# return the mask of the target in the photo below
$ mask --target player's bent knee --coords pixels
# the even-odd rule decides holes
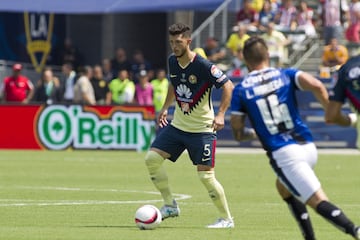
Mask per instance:
[[[162,156],[158,153],[154,151],[148,151],[145,157],[145,163],[150,173],[154,173],[162,164],[164,160]]]
[[[215,175],[214,171],[198,171],[198,176],[201,182],[206,183],[210,181],[214,181],[215,179]]]
[[[315,209],[317,208],[318,204],[324,201],[328,201],[329,200],[328,198],[322,189],[321,188],[315,192],[307,201],[306,204]]]
[[[198,176],[200,180],[207,189],[209,191],[214,189],[215,181],[216,183],[215,175],[214,171],[198,171]]]

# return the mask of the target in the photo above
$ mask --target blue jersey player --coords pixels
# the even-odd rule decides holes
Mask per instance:
[[[198,177],[207,190],[214,204],[219,211],[220,215],[216,222],[207,226],[209,228],[233,228],[234,224],[222,186],[215,177],[214,169],[215,161],[216,131],[224,128],[224,119],[225,113],[230,104],[233,85],[226,75],[214,65],[197,54],[190,50],[191,37],[190,28],[182,23],[177,23],[169,27],[169,42],[173,52],[168,61],[170,82],[166,99],[164,104],[158,115],[158,125],[164,128],[154,141],[145,158],[145,162],[152,181],[163,197],[165,205],[160,209],[163,219],[180,215],[180,210],[170,190],[167,175],[163,166],[164,158],[175,162],[182,152],[186,149],[193,164],[197,166]],[[211,98],[211,93],[214,87],[223,89],[222,96],[218,112],[215,116]],[[167,117],[168,109],[175,100],[175,110],[173,120],[168,125]]]
[[[338,74],[337,81],[333,89],[330,93],[330,101],[328,106],[326,110],[326,123],[334,123],[343,126],[350,126],[357,127],[358,135],[357,146],[360,150],[360,121],[357,120],[360,113],[360,55],[351,58],[339,69]],[[347,115],[341,113],[341,108],[347,99],[355,111],[355,113],[351,113]]]
[[[325,109],[328,103],[328,95],[326,89],[321,82],[307,73],[294,69],[277,69],[269,67],[269,60],[268,49],[263,39],[256,37],[252,37],[245,42],[243,53],[244,59],[250,72],[234,89],[231,102],[231,125],[234,136],[239,141],[258,137],[270,160],[270,164],[277,175],[276,187],[279,193],[288,206],[297,221],[305,240],[315,240],[315,234],[305,205],[312,207],[316,212],[343,231],[351,235],[356,239],[360,239],[360,228],[355,226],[338,207],[331,203],[322,189],[319,181],[314,172],[313,168],[317,161],[317,150],[313,142],[312,136],[308,128],[301,119],[298,111],[295,94],[295,90],[310,90]],[[254,129],[245,127],[245,119],[247,115]]]

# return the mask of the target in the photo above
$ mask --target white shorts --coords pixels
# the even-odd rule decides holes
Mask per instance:
[[[317,151],[316,147],[314,143],[310,143],[302,145],[294,144],[288,145],[277,150],[271,153],[270,162],[279,179],[284,185],[293,195],[294,197],[298,198],[301,202],[306,203],[309,198],[318,190],[320,189],[321,185],[318,179],[313,170],[313,168],[317,161]]]

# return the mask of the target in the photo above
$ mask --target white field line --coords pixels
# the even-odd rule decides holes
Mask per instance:
[[[129,200],[125,201],[119,200],[120,201],[109,200],[46,200],[24,199],[0,199],[0,207],[8,207],[15,206],[13,207],[24,206],[55,206],[78,205],[94,205],[117,204],[144,204],[148,203],[163,202],[159,199],[137,200]],[[154,195],[160,195],[159,192],[148,191],[132,190],[110,189],[79,188],[59,187],[46,187],[26,186],[4,187],[0,186],[0,189],[28,189],[42,191],[66,191],[99,192],[110,192],[133,193],[140,193]],[[192,197],[191,195],[173,193],[175,200],[183,200],[188,199]]]
[[[136,204],[134,203],[141,204],[152,203],[156,202],[160,202],[160,200],[153,200],[133,201],[106,201],[86,200],[79,200],[73,201],[61,200],[57,200],[53,202],[39,202],[43,200],[35,201],[37,200],[33,200],[33,202],[21,202],[20,198],[18,203],[0,203],[0,207],[12,207],[33,206],[60,206],[81,205],[103,205],[118,204],[116,205],[123,204]]]
[[[266,152],[261,148],[245,148],[237,147],[239,148],[234,147],[230,148],[222,147],[218,147],[216,150],[217,153],[232,154],[236,153],[243,154],[257,154],[261,153],[265,154]],[[321,154],[332,154],[351,155],[360,155],[360,150],[356,149],[342,148],[337,149],[335,148],[332,149],[318,148],[318,153]]]
[[[340,203],[342,204],[338,204],[342,206],[340,207],[347,207],[360,208],[360,204],[355,204],[347,203],[349,204]],[[277,203],[273,203],[267,202],[268,203],[264,203],[264,205],[271,206],[284,206],[288,207],[287,206],[286,204],[281,202]]]

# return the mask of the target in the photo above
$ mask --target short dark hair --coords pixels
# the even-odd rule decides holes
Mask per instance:
[[[63,63],[63,66],[65,66],[72,70],[73,70],[73,64],[70,62],[67,62]]]
[[[245,62],[249,65],[256,65],[268,59],[268,48],[264,40],[260,37],[256,36],[253,36],[244,42],[243,55]]]
[[[183,34],[183,36],[188,37],[192,36],[191,35],[191,31],[190,27],[185,24],[181,23],[176,23],[172,25],[171,25],[168,30],[169,34],[175,36],[173,35]]]
[[[84,74],[88,74],[92,69],[93,68],[89,65],[87,65],[79,67],[79,73]]]

